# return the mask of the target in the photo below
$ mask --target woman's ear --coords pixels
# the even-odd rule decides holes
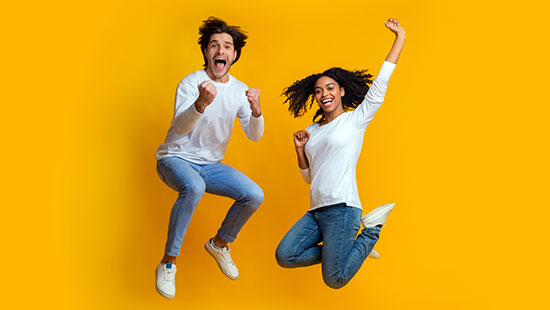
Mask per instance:
[[[341,97],[344,97],[345,94],[345,90],[342,86],[340,89],[341,93]]]

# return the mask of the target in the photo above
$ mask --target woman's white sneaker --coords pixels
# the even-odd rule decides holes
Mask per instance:
[[[365,228],[369,228],[374,227],[378,225],[384,225],[385,222],[388,215],[393,208],[395,204],[396,203],[389,203],[381,206],[375,209],[362,217],[361,218],[362,223]]]
[[[236,266],[233,262],[230,255],[230,250],[227,246],[222,248],[219,248],[215,246],[212,239],[206,242],[205,247],[206,251],[215,259],[220,269],[224,275],[233,280],[237,279],[239,275],[238,270]]]
[[[378,252],[377,253],[374,249],[369,253],[368,257],[375,259],[378,259],[380,256]]]
[[[160,263],[156,269],[156,289],[158,293],[164,297],[169,299],[173,299],[175,295],[176,288],[175,287],[175,280],[176,268],[175,264],[169,264]]]

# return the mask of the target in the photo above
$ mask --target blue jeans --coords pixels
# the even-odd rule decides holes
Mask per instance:
[[[263,201],[263,193],[259,186],[242,173],[231,167],[219,162],[212,164],[199,165],[185,160],[179,157],[173,156],[157,160],[157,172],[162,181],[179,193],[170,215],[167,243],[165,247],[165,254],[172,256],[178,256],[180,247],[194,211],[205,192],[235,199],[218,231],[219,238],[232,243],[243,226]]]
[[[358,236],[357,234],[360,228],[361,209],[348,206],[343,203],[309,211],[288,231],[276,249],[276,258],[279,265],[288,268],[303,267],[321,263],[323,279],[327,286],[336,289],[345,286],[358,271],[379,238],[380,227],[364,228]]]

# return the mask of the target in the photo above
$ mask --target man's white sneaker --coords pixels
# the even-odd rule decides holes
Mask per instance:
[[[224,275],[233,280],[237,279],[239,275],[238,270],[236,266],[233,262],[230,255],[230,250],[227,246],[222,248],[219,248],[215,246],[212,239],[206,242],[205,247],[206,251],[215,259],[220,269]]]
[[[176,268],[175,264],[171,264],[169,263],[165,264],[160,262],[156,269],[156,289],[158,293],[164,297],[169,299],[173,299],[175,295],[176,288],[175,287],[175,280]]]
[[[375,259],[378,259],[380,256],[378,252],[377,253],[374,249],[369,253],[368,257]]]
[[[384,225],[384,224],[389,213],[393,208],[395,204],[396,203],[388,203],[390,204],[385,204],[375,209],[369,213],[361,217],[362,225],[366,228],[374,227],[378,225]]]

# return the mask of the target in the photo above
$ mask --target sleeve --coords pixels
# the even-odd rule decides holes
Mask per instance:
[[[395,68],[396,64],[384,61],[379,73],[370,88],[361,104],[353,111],[351,112],[350,119],[354,125],[363,130],[365,130],[367,126],[373,118],[384,100],[389,80]]]
[[[241,104],[237,115],[240,122],[242,128],[246,135],[250,140],[257,141],[263,136],[264,126],[264,122],[263,113],[258,117],[254,117],[251,110],[244,91],[243,92],[241,98]]]
[[[310,170],[309,168],[303,169],[302,169],[299,167],[300,172],[302,177],[307,184],[311,184],[311,179]]]
[[[197,87],[194,87],[190,80],[184,79],[179,83],[175,99],[174,120],[174,127],[177,134],[183,135],[191,131],[202,114],[196,110],[194,103],[199,95]]]

